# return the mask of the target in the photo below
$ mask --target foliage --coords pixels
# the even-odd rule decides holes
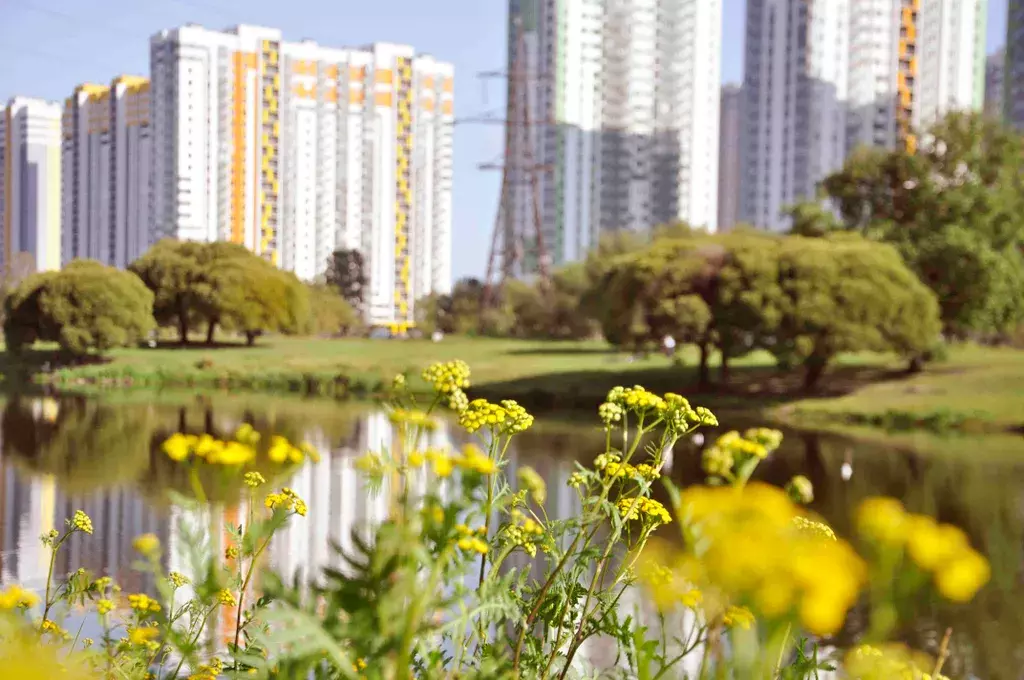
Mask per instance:
[[[153,296],[133,275],[93,261],[75,261],[59,272],[47,272],[30,275],[5,299],[4,330],[7,347],[16,352],[38,340],[58,342],[63,350],[76,354],[84,354],[93,349],[101,351],[137,343],[155,326],[151,311]]]
[[[325,278],[327,285],[333,287],[352,308],[361,314],[365,308],[365,299],[368,283],[368,277],[366,265],[362,252],[356,249],[339,249],[334,252],[328,260]]]
[[[893,248],[849,234],[824,239],[788,238],[783,240],[779,253],[780,288],[782,292],[781,317],[775,340],[768,347],[782,363],[803,365],[806,369],[805,386],[813,387],[837,353],[853,351],[889,351],[911,358],[922,354],[932,345],[940,330],[936,298],[904,265],[899,255]]]
[[[183,518],[178,530],[193,550],[184,563],[188,572],[162,572],[160,540],[149,534],[136,537],[137,569],[156,578],[154,592],[130,594],[121,609],[118,585],[80,570],[55,580],[53,564],[70,537],[94,533],[93,521],[81,510],[42,538],[51,555],[50,577],[41,597],[13,583],[0,593],[0,644],[6,668],[22,668],[30,649],[43,645],[39,664],[59,649],[65,666],[105,677],[206,678],[248,676],[268,678],[593,678],[581,654],[587,642],[600,640],[615,661],[602,678],[691,677],[767,677],[807,680],[842,663],[849,679],[940,677],[949,640],[943,641],[937,661],[886,641],[900,621],[912,620],[921,602],[937,595],[955,604],[970,600],[989,578],[989,565],[959,529],[907,511],[894,499],[870,498],[856,512],[859,555],[848,541],[798,505],[814,495],[809,480],[796,476],[785,490],[750,480],[781,442],[781,434],[767,428],[725,433],[706,451],[702,463],[708,479],[681,492],[667,482],[672,512],[651,495],[663,472],[664,453],[701,425],[718,425],[715,416],[676,394],[657,395],[640,387],[613,389],[597,412],[606,435],[604,452],[569,478],[579,511],[566,519],[550,520],[544,509],[549,491],[538,473],[522,466],[513,479],[505,473],[510,441],[533,425],[533,417],[513,401],[469,400],[470,374],[467,364],[455,361],[430,366],[422,376],[435,390],[429,404],[417,403],[401,376],[395,380],[389,413],[395,435],[390,448],[367,453],[358,463],[368,485],[390,509],[386,522],[356,530],[338,568],[327,568],[307,585],[262,572],[260,558],[277,530],[307,513],[306,503],[287,487],[274,490],[254,464],[264,455],[284,474],[317,456],[312,448],[242,426],[231,439],[178,433],[163,441],[163,454],[192,480],[193,498],[175,497]],[[207,502],[204,479],[240,479],[246,490],[241,522],[227,524],[228,545],[214,546],[202,521]],[[863,601],[870,623],[855,648],[846,655],[817,646],[843,630],[848,613]],[[64,630],[62,616],[68,605],[85,606],[99,616],[103,635],[94,643]],[[476,440],[455,450],[432,447],[430,434],[444,409]],[[624,603],[626,594],[645,587],[658,612],[654,621]],[[668,541],[651,536],[657,528],[678,529],[681,540]],[[203,643],[214,630],[228,633],[222,644]]]
[[[1024,239],[1024,185],[1018,169],[1024,141],[1016,132],[978,114],[951,113],[928,131],[927,144],[914,156],[900,150],[862,149],[851,155],[842,169],[822,182],[825,193],[839,209],[846,227],[895,246],[910,266],[939,297],[945,333],[960,336],[971,334],[987,337],[1008,332],[1024,319],[1024,260],[1021,256]]]
[[[158,324],[176,326],[181,343],[188,344],[188,331],[202,323],[206,324],[208,342],[212,342],[217,325],[244,333],[250,343],[262,331],[296,333],[306,325],[309,312],[308,294],[304,286],[291,274],[284,272],[239,244],[220,242],[205,243],[164,240],[154,246],[129,267],[154,294],[153,312]]]
[[[356,335],[360,333],[363,327],[363,322],[355,308],[344,299],[334,288],[324,285],[309,285],[310,312],[307,332],[314,335],[336,336],[341,335]]]

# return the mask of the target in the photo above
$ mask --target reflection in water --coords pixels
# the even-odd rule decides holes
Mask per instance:
[[[202,516],[188,516],[167,500],[168,489],[188,494],[187,477],[159,451],[159,443],[173,431],[205,432],[224,437],[245,421],[264,433],[306,440],[321,452],[321,461],[276,484],[290,485],[308,503],[308,517],[296,519],[276,535],[267,553],[269,562],[283,574],[314,578],[322,567],[344,568],[331,543],[352,549],[352,533],[385,518],[387,491],[371,494],[354,464],[363,452],[390,447],[392,431],[385,414],[327,402],[224,399],[138,405],[80,398],[50,399],[11,398],[4,407],[0,439],[0,579],[42,588],[48,557],[37,538],[81,508],[93,518],[95,536],[76,535],[60,555],[58,573],[80,567],[115,577],[128,590],[146,590],[152,585],[131,569],[133,537],[146,531],[158,535],[166,547],[165,568],[188,573],[189,545],[195,540],[210,541],[218,554],[227,542],[223,522],[241,523],[247,512],[240,483],[216,489],[214,509]],[[982,464],[967,455],[955,461],[922,459],[900,451],[807,433],[788,433],[783,448],[759,469],[759,476],[781,486],[795,473],[806,474],[816,486],[814,508],[843,535],[851,536],[851,510],[868,495],[901,497],[909,508],[962,526],[993,563],[993,581],[968,608],[922,602],[922,614],[901,635],[912,646],[934,652],[945,626],[954,626],[954,656],[946,665],[952,676],[1015,679],[1024,663],[1024,592],[1020,578],[1024,554],[1024,470],[1017,464]],[[567,428],[542,422],[518,438],[508,452],[510,481],[521,465],[531,465],[548,483],[545,511],[552,518],[568,517],[580,509],[576,494],[566,483],[578,460],[588,465],[604,446],[603,434],[594,428]],[[678,482],[700,480],[699,441],[676,446],[672,476]],[[460,446],[468,437],[443,422],[428,444]],[[652,620],[640,592],[624,595],[624,608],[645,610],[644,620]],[[865,612],[855,611],[840,644],[853,642]],[[508,562],[515,567],[539,570],[537,564],[518,552]],[[587,650],[591,659],[600,659],[600,643]],[[683,620],[668,622],[675,633],[687,627]],[[677,533],[671,524],[662,533],[670,538]]]

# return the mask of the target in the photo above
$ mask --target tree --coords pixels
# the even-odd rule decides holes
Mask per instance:
[[[840,352],[867,351],[893,352],[909,358],[918,357],[931,346],[941,329],[938,304],[934,295],[906,266],[894,247],[871,242],[855,235],[844,234],[833,237],[821,238],[788,237],[781,240],[778,255],[779,285],[781,289],[781,314],[777,330],[768,347],[783,364],[802,364],[805,370],[805,389],[814,389],[831,361]]]
[[[226,328],[244,334],[248,345],[253,345],[257,336],[265,332],[298,333],[308,326],[310,315],[310,291],[291,273],[282,271],[262,258],[253,256],[224,260],[210,275],[215,284],[213,288],[216,292],[205,311],[209,316],[209,324],[220,323]]]
[[[975,335],[983,337],[1003,334],[1024,320],[1024,309],[1013,302],[1024,296],[1024,268],[1021,253],[1024,248],[1024,182],[1018,169],[1024,140],[1012,130],[976,114],[952,113],[929,129],[920,153],[912,155],[899,150],[863,149],[853,153],[841,170],[823,181],[823,189],[839,210],[845,226],[873,239],[893,244],[916,274],[940,297],[944,333],[955,336]],[[1006,285],[989,275],[998,271]]]
[[[844,226],[832,211],[822,206],[819,202],[809,201],[804,201],[791,206],[787,211],[792,221],[790,234],[811,237],[819,237],[840,229]]]
[[[308,285],[311,311],[308,326],[308,332],[317,335],[351,335],[359,332],[363,325],[361,319],[354,308],[338,294],[335,288],[324,285]]]
[[[46,272],[28,276],[5,301],[4,333],[8,348],[16,352],[38,340],[57,342],[66,352],[81,355],[92,349],[103,351],[114,347],[131,345],[139,341],[155,327],[152,313],[153,295],[134,275],[91,261],[75,261],[59,272]]]
[[[325,276],[327,284],[337,289],[346,302],[361,314],[365,308],[365,298],[368,281],[365,260],[360,250],[353,249],[338,249],[330,256]]]

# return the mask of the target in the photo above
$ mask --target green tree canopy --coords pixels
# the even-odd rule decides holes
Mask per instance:
[[[311,311],[307,331],[316,335],[351,335],[359,332],[363,326],[362,320],[357,312],[333,287],[325,285],[310,285],[309,290],[309,295]]]
[[[919,153],[911,155],[899,150],[860,149],[852,155],[841,170],[823,181],[823,189],[839,210],[845,226],[878,240],[893,244],[916,274],[939,296],[944,330],[947,334],[988,336],[1004,333],[1024,322],[1024,310],[1019,302],[1024,296],[1024,268],[1021,253],[1024,246],[1024,176],[1018,170],[1024,148],[1024,139],[1012,130],[976,114],[952,113],[929,130]]]
[[[45,272],[31,275],[15,288],[5,301],[4,332],[7,346],[15,352],[37,340],[57,342],[63,350],[76,354],[84,354],[91,350],[103,351],[115,347],[135,344],[154,328],[152,293],[132,274],[92,261],[75,261],[59,272]]]

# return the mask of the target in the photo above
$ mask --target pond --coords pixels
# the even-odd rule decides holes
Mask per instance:
[[[42,587],[49,557],[37,538],[81,508],[93,518],[95,536],[75,536],[57,565],[58,574],[82,566],[98,574],[110,574],[128,590],[146,589],[147,583],[131,569],[133,537],[145,532],[157,534],[165,546],[168,570],[185,554],[176,530],[178,511],[169,500],[169,491],[187,492],[188,481],[158,447],[172,432],[187,431],[226,436],[244,421],[262,431],[312,443],[321,453],[321,462],[307,466],[286,483],[308,502],[309,513],[277,535],[269,551],[272,566],[283,572],[309,574],[340,561],[329,543],[347,544],[353,529],[383,517],[386,503],[366,489],[353,463],[363,452],[389,444],[392,429],[386,416],[370,404],[228,395],[209,396],[117,393],[100,398],[81,396],[6,396],[2,403],[0,462],[0,581]],[[992,562],[993,580],[968,607],[955,607],[937,602],[922,602],[916,622],[902,631],[902,638],[914,647],[933,651],[947,626],[954,629],[952,658],[945,668],[952,677],[1017,678],[1024,663],[1024,586],[1021,582],[1024,540],[1024,457],[979,455],[966,439],[958,456],[916,454],[890,447],[810,432],[787,431],[783,447],[760,467],[758,477],[782,486],[793,474],[804,473],[814,482],[816,499],[812,505],[841,535],[850,536],[853,509],[866,496],[887,495],[902,499],[909,508],[961,526]],[[569,424],[540,419],[532,430],[518,437],[509,451],[511,476],[519,465],[531,465],[545,478],[548,487],[547,514],[556,518],[577,509],[576,493],[565,484],[577,461],[588,465],[603,448],[603,433],[587,419]],[[699,442],[691,441],[676,447],[671,478],[683,484],[701,480]],[[435,434],[438,444],[466,442],[468,435],[444,424]],[[237,487],[220,489],[223,520],[232,520]],[[855,611],[838,643],[853,642],[864,613]],[[724,422],[731,429],[749,424]]]

